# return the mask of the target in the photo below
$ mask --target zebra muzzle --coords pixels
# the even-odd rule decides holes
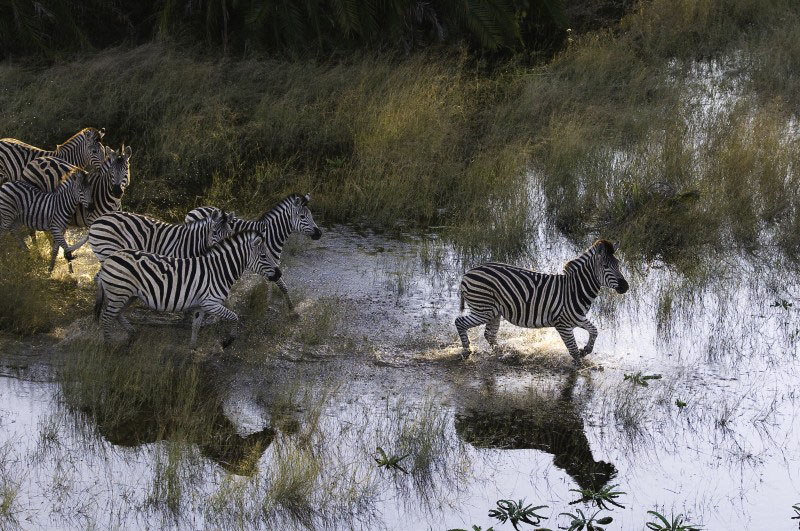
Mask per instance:
[[[625,279],[621,279],[618,284],[617,288],[616,289],[617,293],[622,294],[626,293],[630,287]]]
[[[276,267],[273,273],[267,277],[269,281],[275,282],[279,280],[281,278],[282,274],[280,268]]]
[[[318,228],[315,228],[313,234],[312,232],[311,239],[314,240],[318,240],[320,239],[322,235],[322,231]]]

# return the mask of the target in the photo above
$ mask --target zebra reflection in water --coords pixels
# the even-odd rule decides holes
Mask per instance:
[[[526,395],[523,399],[497,393],[491,383],[487,392],[477,394],[475,390],[464,390],[462,394],[467,397],[459,406],[455,416],[455,428],[460,438],[477,448],[512,449],[534,449],[553,455],[553,464],[573,478],[580,488],[598,490],[609,482],[617,473],[613,464],[595,459],[584,429],[584,423],[573,397],[577,376],[573,371],[555,399],[539,394]]]

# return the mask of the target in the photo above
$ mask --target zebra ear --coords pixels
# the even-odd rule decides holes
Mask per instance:
[[[132,150],[130,146],[124,146],[124,143],[123,145],[123,153],[126,160],[126,161],[130,159],[132,154]]]
[[[613,244],[613,252],[615,252],[619,249],[620,243],[619,241],[614,241]]]
[[[105,128],[100,128],[97,132],[98,140],[103,138],[104,137],[106,132]]]
[[[306,206],[309,202],[311,198],[310,194],[306,194],[306,195],[301,197],[300,201],[300,205],[302,206]]]

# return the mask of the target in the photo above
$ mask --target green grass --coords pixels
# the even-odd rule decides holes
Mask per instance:
[[[90,291],[78,287],[77,282],[71,278],[54,278],[47,272],[48,260],[38,253],[38,249],[20,250],[9,235],[0,238],[0,281],[0,330],[26,336],[42,332],[47,332],[60,325],[65,326],[89,307]]]

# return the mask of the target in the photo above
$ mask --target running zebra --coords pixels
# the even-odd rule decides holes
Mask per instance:
[[[92,200],[91,211],[79,206],[70,222],[70,226],[87,227],[97,218],[108,213],[119,211],[121,207],[121,199],[130,182],[130,160],[132,153],[131,147],[123,144],[118,152],[104,145],[103,163],[96,169],[89,172]],[[24,169],[21,180],[29,182],[46,191],[52,191],[65,179],[79,168],[57,157],[47,156],[32,160]]]
[[[321,238],[322,232],[314,221],[308,205],[311,198],[309,193],[303,196],[296,194],[292,194],[283,199],[269,211],[263,214],[258,220],[248,221],[233,217],[232,228],[235,233],[245,230],[255,230],[265,235],[267,248],[276,264],[280,264],[282,249],[289,234],[296,233],[308,235],[315,241]],[[201,220],[210,216],[219,209],[205,206],[193,209],[185,217],[186,222]],[[296,315],[286,284],[282,278],[275,282],[285,297],[290,311]]]
[[[103,263],[95,279],[98,287],[96,302],[94,309],[95,318],[101,321],[105,340],[110,341],[113,324],[117,319],[128,333],[133,333],[133,327],[121,311],[137,298],[151,309],[159,311],[178,312],[196,310],[193,321],[190,347],[195,345],[199,328],[206,313],[226,320],[238,321],[237,315],[223,305],[234,282],[247,270],[261,275],[271,281],[277,281],[282,273],[268,252],[263,236],[253,230],[236,234],[213,246],[206,255],[189,258],[179,258],[167,257],[137,250],[124,249],[110,255]]]
[[[75,134],[62,144],[58,145],[54,151],[44,150],[12,138],[0,139],[0,184],[6,181],[15,181],[20,179],[25,168],[30,161],[36,158],[46,156],[55,156],[74,166],[88,170],[98,168],[103,161],[104,149],[100,141],[105,134],[105,129],[85,128]]]
[[[171,224],[142,215],[128,212],[113,212],[97,218],[89,228],[88,240],[92,249],[101,263],[116,251],[123,249],[139,250],[160,255],[179,258],[199,256],[205,253],[215,244],[231,233],[230,222],[233,215],[218,210],[209,218],[199,221],[181,224]]]
[[[24,225],[31,229],[49,231],[53,238],[49,271],[53,270],[59,247],[64,248],[64,256],[69,263],[72,259],[72,252],[64,237],[64,232],[79,203],[88,209],[91,199],[88,178],[83,171],[78,170],[62,183],[52,192],[45,192],[27,182],[19,181],[6,183],[0,187],[0,232],[11,230],[17,225]],[[21,236],[17,235],[18,239],[24,248]]]
[[[467,329],[485,324],[485,338],[494,347],[501,317],[513,324],[529,328],[555,327],[576,363],[583,357],[591,353],[597,336],[597,329],[586,317],[589,307],[598,294],[601,287],[609,287],[622,294],[628,290],[628,283],[620,272],[618,259],[614,255],[619,243],[613,244],[605,240],[598,240],[584,253],[564,266],[564,274],[545,274],[501,263],[488,263],[474,268],[466,272],[460,285],[461,311],[468,304],[471,314],[456,318],[455,324],[463,346],[462,358],[470,354],[470,345]],[[586,329],[590,335],[588,342],[582,350],[578,349],[573,333],[575,327]]]

